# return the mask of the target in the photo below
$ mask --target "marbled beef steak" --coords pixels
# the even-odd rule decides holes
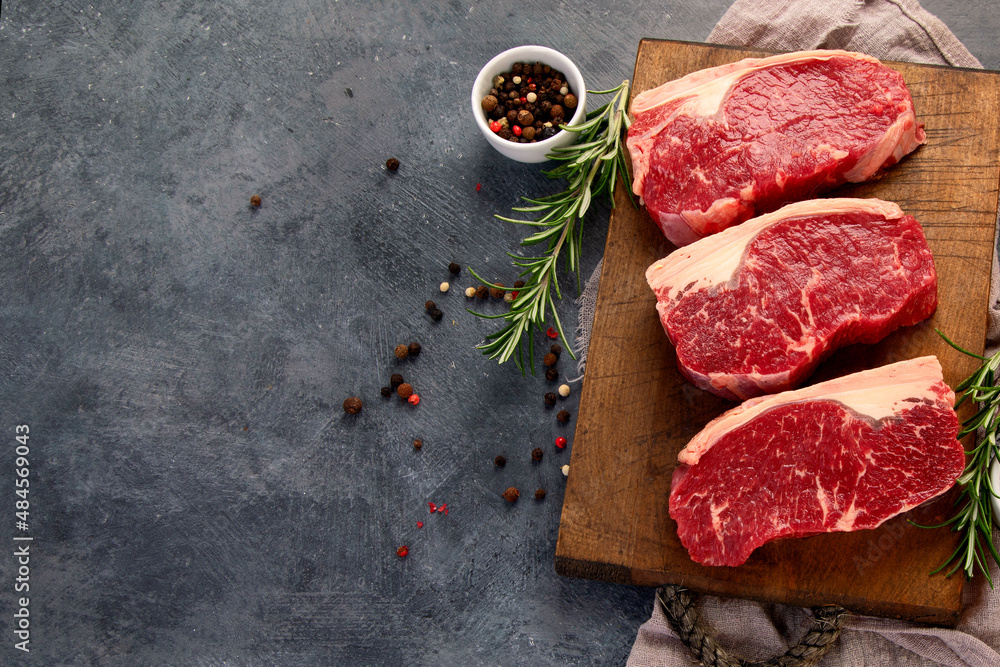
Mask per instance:
[[[696,72],[637,95],[630,106],[634,121],[626,138],[633,165],[633,189],[669,240],[679,247],[792,201],[811,198],[842,183],[864,181],[883,168],[891,166],[926,140],[924,131],[916,119],[912,100],[901,75],[868,55],[841,51],[809,51],[745,60]]]
[[[937,278],[933,259],[920,224],[896,205],[878,199],[815,199],[791,204],[677,250],[650,266],[645,275],[657,298],[657,308],[666,333],[675,346],[680,372],[698,387],[734,401],[793,388],[809,377],[821,360],[840,347],[855,343],[875,343],[899,327],[915,324],[931,315],[937,306]]]
[[[955,394],[944,382],[939,361],[931,355],[861,372],[798,390],[753,399],[711,421],[678,455],[681,464],[674,472],[669,500],[669,514],[677,522],[679,538],[693,560],[704,565],[742,565],[756,548],[777,538],[803,537],[826,532],[870,529],[950,489],[966,464],[963,448],[956,439],[959,423],[953,407]]]

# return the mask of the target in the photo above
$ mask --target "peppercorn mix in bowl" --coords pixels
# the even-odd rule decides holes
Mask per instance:
[[[553,149],[568,146],[577,141],[579,134],[558,129],[559,124],[574,125],[582,123],[586,114],[586,90],[582,74],[570,59],[556,50],[544,46],[527,45],[510,49],[497,55],[486,64],[475,79],[471,97],[474,120],[489,143],[502,154],[519,162],[532,163],[544,162]]]

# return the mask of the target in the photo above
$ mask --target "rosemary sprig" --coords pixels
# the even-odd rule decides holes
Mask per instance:
[[[509,311],[499,315],[486,315],[469,309],[471,313],[484,318],[501,319],[506,323],[502,329],[486,337],[486,342],[476,347],[490,358],[505,362],[513,357],[521,372],[525,369],[522,342],[527,337],[529,364],[534,373],[533,348],[534,331],[543,327],[547,314],[551,313],[557,331],[570,355],[575,358],[558,316],[554,298],[562,299],[557,274],[557,258],[565,251],[566,269],[576,273],[578,289],[580,285],[579,261],[582,242],[583,216],[587,213],[594,198],[606,193],[614,207],[614,190],[619,172],[627,179],[623,138],[630,124],[625,109],[629,94],[629,81],[625,80],[618,87],[604,91],[587,91],[592,95],[615,94],[609,103],[587,113],[584,123],[572,127],[561,124],[561,129],[581,134],[577,143],[568,147],[554,149],[547,157],[560,163],[555,168],[541,173],[552,179],[565,179],[569,184],[558,194],[535,198],[522,197],[527,205],[512,210],[537,216],[535,220],[517,219],[496,215],[499,220],[534,227],[538,230],[520,242],[522,246],[546,245],[546,250],[537,256],[522,256],[508,252],[526,285],[519,288]],[[485,285],[489,283],[470,268],[470,272]],[[516,288],[503,288],[512,292]]]
[[[968,454],[967,465],[957,482],[963,488],[955,503],[959,508],[954,516],[946,522],[928,528],[952,525],[952,530],[961,533],[962,537],[956,549],[946,561],[930,574],[942,571],[951,563],[955,563],[946,576],[950,576],[962,568],[970,579],[977,568],[986,576],[992,589],[993,583],[989,573],[987,554],[1000,565],[1000,557],[992,539],[992,513],[991,496],[998,496],[998,490],[993,488],[989,473],[992,460],[1000,454],[997,438],[1000,414],[1000,387],[997,382],[996,372],[1000,364],[1000,351],[989,358],[973,353],[959,346],[938,330],[939,335],[951,346],[965,354],[982,360],[984,364],[955,389],[963,394],[956,403],[956,409],[968,399],[981,406],[977,413],[964,422],[958,436],[958,440],[983,428],[985,436]]]

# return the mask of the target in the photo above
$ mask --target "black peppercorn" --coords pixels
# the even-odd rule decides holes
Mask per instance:
[[[513,287],[515,288],[519,288],[524,287],[525,283],[523,280],[518,280],[513,283]]]
[[[393,391],[400,385],[404,382],[403,376],[400,374],[392,374],[390,380],[390,385]]]
[[[555,381],[559,378],[559,373],[558,369],[552,367],[546,369],[545,374],[546,380],[551,381]]]
[[[550,392],[545,394],[543,399],[546,406],[550,407],[555,405],[557,400],[556,393]]]
[[[570,413],[566,410],[561,410],[556,416],[557,420],[562,423],[568,422],[570,418]]]
[[[422,448],[424,442],[420,439],[414,439],[413,444],[414,448],[418,450]]]
[[[542,460],[543,456],[543,450],[540,448],[534,448],[531,453],[531,457],[533,461],[537,462]]]
[[[449,271],[452,275],[456,275],[460,274],[461,270],[461,266],[455,262],[451,262],[449,265]]]
[[[491,291],[484,285],[480,285],[476,290],[476,296],[481,299],[484,299],[488,297]]]
[[[506,462],[506,458],[501,455],[499,455],[495,457],[494,462],[497,467],[501,467],[505,466]]]
[[[386,168],[391,171],[395,171],[399,169],[400,164],[399,160],[395,158],[389,158],[386,162]]]
[[[408,351],[410,356],[418,356],[422,350],[422,346],[416,342],[411,342],[408,347]]]
[[[536,500],[543,500],[546,496],[546,491],[540,488],[535,491],[534,496]]]
[[[562,349],[560,345],[558,344],[552,344],[550,348],[550,352],[558,357],[561,353]]]
[[[431,316],[433,321],[440,321],[443,316],[443,312],[439,309],[436,308],[431,311]]]
[[[346,399],[343,403],[343,408],[346,414],[358,414],[362,409],[362,402],[359,397],[351,396]]]
[[[388,386],[383,386],[380,390],[381,395],[384,397],[388,397],[391,395],[392,389]]]
[[[432,311],[436,308],[436,304],[433,300],[429,300],[425,302],[425,309],[428,311]]]

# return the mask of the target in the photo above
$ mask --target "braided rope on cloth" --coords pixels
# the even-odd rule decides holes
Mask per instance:
[[[834,605],[813,608],[814,623],[799,643],[792,647],[783,655],[761,662],[750,661],[730,654],[720,646],[711,635],[695,609],[695,598],[686,588],[675,585],[664,585],[657,589],[656,596],[675,631],[697,660],[707,667],[800,667],[813,664],[822,658],[840,635],[846,610]]]

